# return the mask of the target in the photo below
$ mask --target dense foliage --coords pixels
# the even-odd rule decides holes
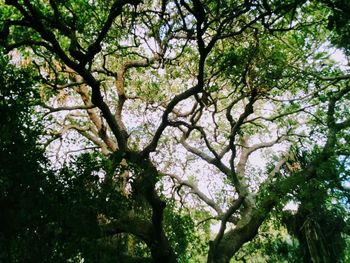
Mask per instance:
[[[217,263],[240,262],[345,262],[349,259],[349,208],[350,74],[349,70],[350,2],[341,0],[299,1],[209,1],[205,0],[155,1],[121,0],[110,1],[88,0],[42,1],[0,0],[0,211],[0,262],[200,262]]]

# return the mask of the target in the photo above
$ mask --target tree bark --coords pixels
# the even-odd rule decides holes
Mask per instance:
[[[252,240],[256,235],[260,226],[263,222],[268,214],[258,210],[254,210],[252,214],[247,215],[240,220],[235,228],[225,233],[219,244],[215,245],[215,241],[211,241],[209,245],[209,251],[208,256],[207,263],[229,263],[231,259],[238,250],[247,242]]]

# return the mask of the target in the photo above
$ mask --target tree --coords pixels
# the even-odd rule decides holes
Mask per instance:
[[[344,235],[348,235],[347,224],[344,220],[347,216],[348,211],[343,202],[348,202],[348,190],[344,189],[341,183],[344,170],[347,160],[343,160],[340,162],[328,162],[326,166],[319,170],[319,174],[318,178],[314,178],[306,183],[300,182],[298,188],[288,195],[287,199],[299,204],[297,210],[281,209],[272,212],[269,219],[264,222],[258,235],[252,243],[240,251],[236,258],[249,259],[253,257],[267,258],[275,262],[345,262],[344,254],[346,245]],[[315,156],[304,153],[302,154],[296,154],[299,168],[305,167]],[[314,153],[317,158],[317,153]]]
[[[38,97],[32,86],[35,79],[30,75],[29,71],[21,70],[17,70],[7,64],[8,62],[2,57],[0,62],[1,72],[0,81],[1,85],[0,102],[0,108],[2,115],[0,126],[1,135],[0,146],[0,176],[1,186],[0,205],[2,213],[0,217],[1,227],[0,242],[2,249],[0,256],[1,261],[8,262],[14,262],[16,259],[15,253],[24,259],[29,259],[29,254],[35,251],[39,257],[45,255],[37,247],[29,245],[38,237],[33,233],[34,229],[39,232],[41,229],[36,229],[37,223],[42,221],[40,210],[35,209],[42,203],[42,194],[39,190],[45,175],[43,167],[45,164],[45,159],[43,156],[43,150],[38,149],[35,143],[35,137],[39,134],[40,126],[35,124],[31,119],[33,111],[32,107],[36,104]]]
[[[130,256],[151,257],[154,262],[174,262],[190,260],[187,254],[194,250],[190,245],[196,238],[194,222],[199,222],[198,233],[204,234],[208,229],[204,222],[218,222],[221,226],[207,247],[207,263],[229,262],[240,248],[256,236],[260,227],[273,211],[281,211],[285,203],[300,189],[314,180],[343,183],[348,180],[347,165],[341,174],[326,170],[350,155],[347,144],[350,121],[347,106],[350,88],[347,68],[341,68],[331,58],[326,46],[328,34],[342,35],[343,30],[329,31],[327,20],[334,11],[331,1],[192,1],[175,1],[143,2],[135,0],[97,1],[24,1],[10,0],[1,3],[1,44],[17,66],[34,65],[41,80],[36,85],[42,100],[36,105],[46,112],[46,118],[42,120],[45,130],[40,141],[48,155],[56,153],[62,169],[59,178],[72,178],[55,181],[55,186],[67,192],[69,201],[75,200],[76,204],[67,210],[72,215],[81,209],[95,227],[92,235],[77,230],[77,239],[88,236],[88,240],[108,240],[112,237],[119,237],[114,245],[124,238],[138,244],[138,253],[130,243],[122,246]],[[302,167],[292,147],[315,152],[312,159]],[[253,163],[264,155],[270,163],[266,168]],[[76,249],[77,255],[88,257],[88,250]],[[63,229],[73,222],[79,222],[79,217],[66,220]],[[72,195],[76,186],[81,194],[76,200]],[[200,188],[204,185],[210,185],[207,192]],[[334,188],[332,184],[326,184],[329,190]],[[80,229],[73,223],[72,230]]]

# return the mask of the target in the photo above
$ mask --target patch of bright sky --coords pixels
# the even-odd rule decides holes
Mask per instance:
[[[346,55],[341,50],[334,48],[329,48],[330,56],[330,58],[337,62],[339,66],[340,69],[345,71],[349,71],[350,62]]]

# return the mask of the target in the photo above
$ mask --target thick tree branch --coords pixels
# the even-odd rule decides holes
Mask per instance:
[[[153,229],[152,224],[148,221],[132,217],[133,216],[129,216],[119,219],[113,219],[108,223],[100,225],[101,235],[103,238],[107,235],[114,235],[120,233],[127,233],[132,234],[144,240],[147,245],[152,244],[153,240]]]
[[[215,166],[222,172],[226,175],[230,175],[231,174],[231,170],[218,159],[214,157],[210,157],[210,156],[201,151],[197,148],[191,146],[183,139],[180,141],[186,150],[201,158],[203,160],[210,164],[212,164]]]
[[[346,80],[350,79],[350,74],[344,74],[346,75],[332,76],[327,77],[319,76],[319,79],[326,81],[342,80]]]
[[[253,105],[255,103],[257,95],[257,91],[254,87],[251,91],[250,97],[248,102],[245,107],[243,112],[239,117],[237,121],[234,121],[230,113],[232,109],[230,106],[227,110],[227,111],[226,115],[230,123],[231,127],[231,132],[229,138],[229,148],[231,151],[230,165],[230,169],[234,172],[235,172],[235,165],[234,161],[236,157],[236,146],[235,144],[236,136],[241,126],[244,122],[245,119],[254,112]],[[234,177],[233,180],[237,181]]]
[[[42,104],[42,107],[49,110],[49,114],[50,113],[61,111],[81,110],[83,110],[92,109],[96,107],[93,105],[88,106],[84,105],[78,106],[70,106],[56,107],[52,107],[48,105],[44,104]]]
[[[226,229],[226,225],[233,213],[237,211],[243,202],[244,200],[245,199],[241,197],[236,200],[233,203],[223,216],[221,219],[221,223],[219,231],[214,240],[210,244],[210,250],[215,251],[218,244],[220,244],[221,241],[224,235]]]
[[[80,95],[84,103],[84,104],[87,108],[86,110],[90,119],[93,123],[98,131],[98,134],[101,138],[106,144],[112,152],[118,149],[117,145],[115,143],[110,137],[107,133],[107,128],[102,121],[101,116],[98,116],[98,115],[94,109],[89,107],[93,105],[88,94],[88,88],[83,84],[78,87],[77,91]],[[78,75],[76,77],[79,79]]]
[[[110,10],[110,12],[106,21],[102,27],[99,31],[100,32],[96,39],[94,43],[93,43],[89,46],[85,55],[81,62],[84,65],[88,62],[92,60],[97,53],[101,51],[101,43],[104,39],[109,31],[115,18],[121,14],[122,10],[122,9],[125,5],[130,4],[135,6],[141,3],[143,1],[137,0],[116,0],[113,4]]]
[[[183,186],[182,185],[186,186],[191,189],[191,193],[195,194],[196,195],[205,203],[209,206],[213,208],[217,214],[218,215],[224,214],[223,213],[223,212],[219,205],[213,200],[211,199],[201,191],[200,190],[196,184],[192,183],[187,180],[183,180],[178,176],[174,174],[166,174],[170,177],[176,180],[179,184],[178,188],[179,187]]]
[[[125,93],[125,75],[128,69],[133,68],[147,67],[154,63],[155,61],[159,59],[159,57],[155,57],[151,59],[146,59],[143,61],[127,61],[123,63],[121,67],[117,72],[114,77],[115,77],[115,80],[118,97],[118,103],[116,109],[116,111],[114,115],[120,127],[126,132],[126,128],[124,124],[122,119],[122,115],[123,107],[125,102],[128,98]]]
[[[147,156],[156,149],[160,138],[163,132],[168,125],[169,123],[168,118],[170,114],[178,103],[196,94],[201,91],[202,87],[201,88],[198,84],[182,93],[177,95],[170,101],[163,114],[161,122],[154,135],[153,138],[149,144],[143,149],[142,154],[143,156]]]

